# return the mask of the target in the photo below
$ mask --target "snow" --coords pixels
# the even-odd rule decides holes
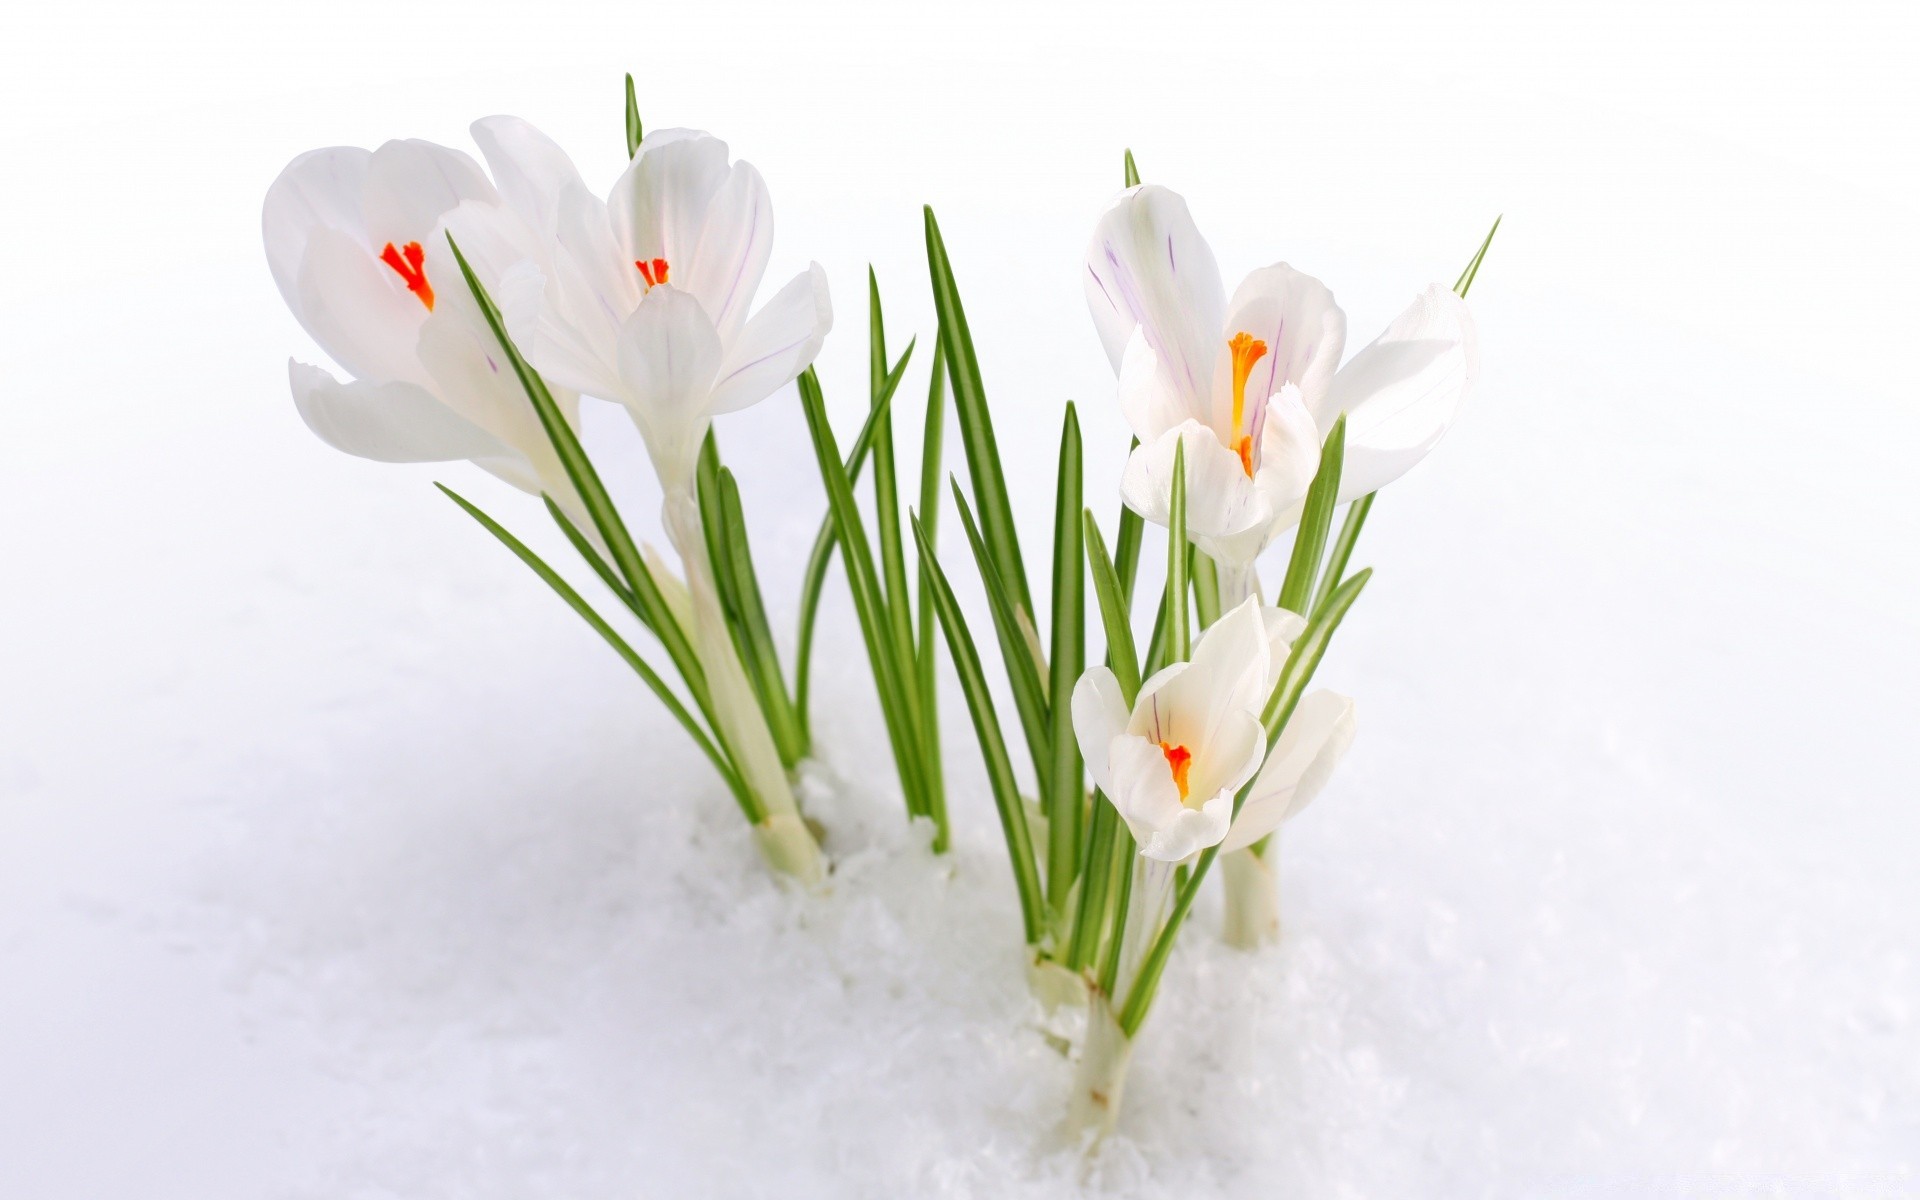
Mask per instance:
[[[707,80],[700,52],[659,57],[648,104],[719,130],[768,174],[782,216],[772,281],[821,259],[842,313],[822,369],[845,435],[864,381],[860,267],[877,263],[896,344],[931,329],[915,204],[935,200],[981,348],[1030,549],[1043,547],[1058,399],[1080,398],[1097,512],[1109,510],[1125,442],[1072,271],[1126,143],[1149,176],[1186,191],[1229,276],[1281,255],[1330,281],[1359,347],[1431,276],[1449,281],[1496,210],[1509,214],[1472,297],[1484,340],[1485,384],[1443,448],[1378,502],[1357,559],[1377,571],[1322,674],[1359,700],[1360,736],[1330,789],[1283,838],[1284,944],[1254,957],[1217,944],[1218,897],[1203,899],[1139,1046],[1119,1135],[1090,1161],[1057,1140],[1070,1074],[1025,992],[1013,893],[957,689],[943,695],[957,846],[939,859],[904,821],[849,606],[830,588],[806,803],[830,828],[831,888],[800,898],[767,881],[732,804],[674,725],[585,627],[428,484],[444,478],[560,559],[533,506],[470,468],[393,468],[334,455],[301,428],[285,395],[284,354],[311,352],[273,293],[255,241],[258,197],[282,161],[306,146],[411,132],[457,142],[466,117],[514,110],[553,130],[603,184],[618,146],[615,82],[642,30],[585,54],[531,30],[517,60],[480,33],[454,32],[462,59],[341,93],[328,55],[378,27],[403,46],[432,36],[432,16],[378,9],[298,32],[244,10],[207,46],[172,35],[149,65],[136,22],[90,52],[149,110],[143,123],[79,95],[78,48],[6,73],[9,103],[38,116],[12,143],[22,177],[60,183],[18,197],[0,354],[0,1197],[655,1197],[1852,1196],[1920,1193],[1920,740],[1914,737],[1920,506],[1906,456],[1920,428],[1902,358],[1915,314],[1914,152],[1884,139],[1910,27],[1835,17],[1860,63],[1771,71],[1800,50],[1791,33],[1752,30],[1727,64],[1708,13],[1677,17],[1646,51],[1485,10],[1448,32],[1315,15],[1288,102],[1313,115],[1279,163],[1224,156],[1208,122],[1246,109],[1251,77],[1218,96],[1152,91],[1055,138],[1125,38],[1040,22],[1018,46],[961,26],[929,52],[1002,81],[990,99],[920,89],[927,63],[856,40],[820,47],[822,88],[792,90],[791,27],[755,28],[734,48],[764,85]],[[791,397],[723,426],[781,629],[821,503]],[[653,502],[632,434],[601,409],[588,431],[642,528]],[[1423,92],[1433,41],[1484,58],[1470,85]],[[1156,50],[1172,80],[1204,69],[1207,33],[1176,27]],[[897,162],[841,146],[851,111]],[[919,46],[914,25],[860,36]]]

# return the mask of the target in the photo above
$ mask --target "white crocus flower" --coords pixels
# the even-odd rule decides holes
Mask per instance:
[[[1391,482],[1426,454],[1444,433],[1478,370],[1474,331],[1465,303],[1439,284],[1430,287],[1372,344],[1337,371],[1345,339],[1345,317],[1324,284],[1281,263],[1253,271],[1228,298],[1213,253],[1196,228],[1181,196],[1149,184],[1125,191],[1101,218],[1087,253],[1085,289],[1093,319],[1119,380],[1122,409],[1141,445],[1128,464],[1122,491],[1127,504],[1152,521],[1166,523],[1175,445],[1186,445],[1189,532],[1204,551],[1227,566],[1244,565],[1293,520],[1318,463],[1318,443],[1341,413],[1348,417],[1341,499],[1356,498]]]
[[[750,163],[729,161],[727,144],[703,132],[670,128],[650,134],[604,204],[580,186],[565,187],[555,200],[555,263],[532,355],[545,374],[566,386],[624,404],[641,432],[666,492],[690,490],[699,449],[712,417],[753,405],[792,381],[816,356],[833,320],[825,274],[814,262],[754,313],[753,303],[771,252],[774,217],[765,181]]]
[[[557,146],[513,118],[492,118],[473,127],[507,193],[504,197],[470,156],[423,140],[391,141],[372,151],[347,146],[316,150],[295,158],[270,187],[263,209],[263,233],[271,271],[289,307],[323,350],[352,378],[344,383],[320,367],[289,361],[295,406],[311,429],[336,449],[377,461],[414,462],[468,459],[526,491],[548,493],[572,507],[575,495],[519,382],[487,327],[446,245],[450,230],[509,319],[529,334],[542,283],[539,229],[521,203],[533,192],[521,182],[530,170],[573,169]],[[570,421],[576,420],[577,395],[557,390],[554,397]]]

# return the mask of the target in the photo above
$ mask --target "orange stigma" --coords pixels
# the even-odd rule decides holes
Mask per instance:
[[[420,242],[408,242],[403,250],[398,249],[392,242],[387,243],[380,255],[380,260],[396,272],[404,282],[409,291],[418,297],[429,311],[433,310],[435,301],[434,290],[428,282],[423,270],[424,252]]]
[[[1183,803],[1187,800],[1189,793],[1189,773],[1192,761],[1192,752],[1183,745],[1177,745],[1161,742],[1160,747],[1167,762],[1174,782]]]
[[[651,260],[636,260],[635,264],[649,288],[668,283],[669,263],[663,258],[655,258]]]
[[[1268,352],[1267,344],[1243,331],[1235,334],[1227,343],[1232,356],[1233,380],[1232,403],[1232,428],[1235,434],[1234,446],[1249,479],[1254,475],[1253,454],[1253,442],[1250,434],[1242,431],[1244,417],[1246,386],[1253,366]]]

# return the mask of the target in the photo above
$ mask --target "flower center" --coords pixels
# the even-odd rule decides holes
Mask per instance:
[[[1187,800],[1189,793],[1189,776],[1192,760],[1192,753],[1187,747],[1163,742],[1159,744],[1170,770],[1171,775],[1183,803]]]
[[[645,281],[648,288],[668,283],[669,263],[663,258],[654,258],[650,260],[636,260],[635,265]]]
[[[1251,432],[1243,429],[1246,386],[1254,365],[1267,353],[1268,348],[1265,342],[1241,330],[1228,341],[1233,369],[1232,414],[1233,445],[1240,458],[1245,473],[1250,479],[1254,474],[1254,445]]]
[[[434,290],[428,282],[423,270],[424,252],[420,242],[408,242],[402,251],[391,242],[387,243],[380,255],[380,260],[396,272],[404,282],[409,291],[419,298],[429,312],[433,310],[435,301]]]

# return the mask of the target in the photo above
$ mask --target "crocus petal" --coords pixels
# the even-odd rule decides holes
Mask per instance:
[[[570,157],[553,140],[522,119],[505,115],[482,118],[469,128],[487,163],[502,197],[530,227],[545,237],[552,237],[557,229],[560,198],[568,189],[584,186]]]
[[[1124,192],[1101,217],[1086,256],[1085,292],[1097,330],[1116,372],[1122,366],[1125,349],[1136,326],[1143,328],[1147,340],[1174,383],[1185,394],[1203,402],[1209,396],[1225,305],[1224,287],[1213,254],[1195,226],[1182,197],[1162,187],[1147,185]]]
[[[359,147],[331,147],[303,153],[287,165],[268,190],[262,213],[263,236],[271,273],[285,300],[298,317],[301,313],[297,279],[309,238],[317,228],[338,230],[356,244],[365,245],[366,233],[361,207],[371,152]]]
[[[728,149],[723,141],[698,131],[672,129],[649,134],[628,169],[616,183],[607,201],[612,227],[626,263],[666,258],[673,283],[692,269],[711,201],[729,176]]]
[[[786,285],[748,321],[735,340],[729,344],[714,387],[708,410],[715,414],[736,411],[758,402],[793,380],[816,357],[833,322],[826,274],[816,262]]]
[[[1295,386],[1289,384],[1268,400],[1260,419],[1260,454],[1253,484],[1265,519],[1236,534],[1199,539],[1202,549],[1224,563],[1251,564],[1278,535],[1297,521],[1303,500],[1318,469],[1322,441]]]
[[[312,431],[333,448],[370,460],[394,463],[450,461],[493,457],[511,453],[500,440],[445,406],[428,390],[411,382],[341,382],[321,368],[289,360],[289,379],[297,411]]]
[[[1221,849],[1225,853],[1254,844],[1305,808],[1322,789],[1355,736],[1355,703],[1349,698],[1325,689],[1304,696],[1261,770]]]
[[[496,203],[499,196],[477,163],[466,154],[423,140],[389,141],[373,152],[367,171],[364,210],[368,244],[376,254],[388,242],[403,247],[409,242],[425,242],[444,214],[468,200]]]
[[[689,259],[672,277],[674,283],[695,295],[707,310],[724,344],[731,342],[743,326],[770,257],[774,226],[771,202],[764,179],[750,163],[736,163],[708,204],[698,244]]]
[[[1112,740],[1104,755],[1108,765],[1108,782],[1101,787],[1139,843],[1146,847],[1162,831],[1178,823],[1188,811],[1182,801],[1164,753],[1159,744],[1138,736],[1123,735]]]
[[[1249,407],[1281,392],[1289,383],[1310,399],[1324,394],[1339,364],[1345,337],[1345,317],[1325,284],[1282,263],[1251,272],[1235,292],[1228,306],[1225,334],[1215,353],[1212,424],[1223,430],[1231,426],[1231,358],[1225,342],[1242,331],[1264,343],[1267,352],[1254,363],[1243,394]]]
[[[1263,606],[1260,611],[1263,619],[1269,654],[1269,685],[1277,683],[1293,643],[1307,627],[1306,618],[1300,614],[1275,606]]]
[[[621,326],[641,301],[643,281],[616,243],[605,203],[581,187],[567,187],[561,195],[546,300],[529,357],[549,379],[578,391],[614,401],[621,393],[617,362]]]
[[[429,312],[418,298],[409,293],[399,277],[350,235],[326,226],[310,232],[295,284],[296,298],[290,306],[322,349],[355,378],[377,381],[402,380],[425,383],[414,353],[414,342]]]
[[[1095,785],[1103,791],[1110,791],[1112,779],[1108,764],[1110,745],[1125,732],[1129,716],[1116,676],[1108,667],[1097,666],[1087,670],[1076,683],[1071,700],[1071,715],[1076,738]]]
[[[1184,421],[1205,419],[1206,413],[1196,410],[1180,392],[1160,365],[1159,358],[1148,343],[1143,327],[1136,327],[1129,341],[1121,363],[1117,391],[1123,414],[1135,436],[1143,443],[1154,442]]]
[[[1198,756],[1207,754],[1230,713],[1259,715],[1269,687],[1269,653],[1265,627],[1257,598],[1251,597],[1206,628],[1194,645],[1186,671],[1150,690],[1144,686],[1136,702],[1136,716],[1128,728],[1135,733],[1187,746]],[[1142,706],[1154,709],[1157,733],[1149,735],[1139,714]]]
[[[1228,831],[1231,822],[1233,796],[1231,792],[1221,792],[1211,797],[1199,808],[1184,807],[1174,818],[1141,841],[1141,854],[1148,858],[1169,862],[1182,862],[1221,841]]]
[[[709,397],[721,359],[721,343],[704,309],[693,296],[670,285],[652,288],[622,328],[617,358],[623,393],[617,398],[625,404],[642,434],[664,487],[671,491],[691,481],[700,443],[710,422]]]
[[[1268,518],[1253,480],[1247,477],[1239,456],[1225,447],[1208,427],[1189,420],[1133,450],[1123,473],[1121,491],[1124,503],[1147,520],[1165,527],[1169,522],[1175,449],[1185,445],[1187,521],[1189,536],[1205,545],[1205,539],[1224,538],[1264,523]]]
[[[1327,429],[1337,413],[1348,413],[1347,446],[1340,499],[1362,496],[1394,480],[1425,456],[1446,432],[1479,372],[1475,326],[1465,302],[1441,285],[1433,283],[1378,338],[1339,370],[1315,413],[1316,422]]]
[[[1193,795],[1227,795],[1230,805],[1232,796],[1259,770],[1266,751],[1265,727],[1257,716],[1244,710],[1228,712],[1213,730],[1202,754],[1197,753],[1190,768],[1189,783]]]

